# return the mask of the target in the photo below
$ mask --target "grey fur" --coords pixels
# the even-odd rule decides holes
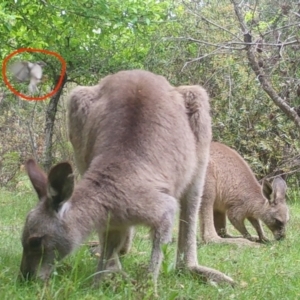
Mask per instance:
[[[72,91],[68,103],[69,135],[75,152],[76,163],[83,177],[72,193],[73,181],[71,166],[67,163],[58,164],[51,169],[47,177],[31,159],[27,164],[28,174],[40,200],[35,208],[27,216],[22,239],[23,251],[21,269],[23,276],[38,276],[44,278],[49,276],[56,251],[60,260],[77,247],[88,237],[92,230],[98,231],[101,248],[101,254],[97,270],[96,281],[101,279],[104,271],[120,270],[121,266],[118,255],[130,235],[131,227],[137,225],[146,225],[152,229],[153,243],[149,270],[156,284],[162,258],[161,246],[170,240],[176,212],[180,205],[180,223],[177,258],[177,267],[184,267],[206,279],[218,282],[228,282],[232,284],[233,280],[219,271],[198,265],[196,243],[197,218],[208,160],[211,137],[211,123],[208,97],[204,89],[198,86],[173,88],[165,78],[146,71],[134,70],[121,72],[105,77],[97,86],[87,87],[79,86]],[[33,246],[36,251],[34,256],[30,255]],[[197,108],[192,108],[194,102],[198,102]],[[184,98],[188,96],[195,95],[189,100]],[[54,195],[53,190],[58,191],[53,198],[49,195]]]

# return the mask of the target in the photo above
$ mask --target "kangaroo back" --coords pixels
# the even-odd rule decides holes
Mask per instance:
[[[184,102],[181,95],[169,83],[165,78],[145,71],[136,70],[132,71],[124,71],[105,77],[96,87],[76,87],[71,94],[69,104],[69,125],[70,139],[74,147],[77,165],[84,171],[96,159],[98,164],[106,165],[111,161],[122,164],[123,168],[130,164],[134,164],[139,171],[139,178],[147,177],[149,181],[151,171],[154,175],[151,181],[157,181],[157,186],[166,185],[162,173],[171,176],[168,184],[164,188],[177,197],[182,193],[186,185],[190,181],[193,174],[193,165],[197,159],[195,140],[190,130]],[[182,148],[184,155],[178,156],[175,152],[178,147]],[[73,128],[79,129],[79,134]],[[121,171],[127,174],[128,170]]]

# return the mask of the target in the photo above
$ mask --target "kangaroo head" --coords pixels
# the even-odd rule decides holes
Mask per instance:
[[[28,175],[34,188],[37,193],[39,200],[35,208],[28,213],[24,227],[22,237],[23,252],[20,270],[23,278],[28,279],[34,277],[38,277],[42,279],[47,279],[50,275],[54,261],[62,258],[71,251],[71,242],[67,235],[68,229],[59,214],[58,211],[62,203],[71,196],[74,185],[74,179],[72,173],[72,166],[68,163],[62,163],[58,164],[52,168],[47,176],[37,165],[34,160],[31,159],[26,162],[26,167]]]
[[[276,177],[273,182],[272,185],[266,180],[263,181],[262,190],[263,194],[268,200],[268,205],[265,213],[262,219],[267,226],[272,232],[276,241],[285,238],[286,225],[289,219],[289,212],[287,204],[285,199],[286,191],[287,187],[285,181],[280,177]]]

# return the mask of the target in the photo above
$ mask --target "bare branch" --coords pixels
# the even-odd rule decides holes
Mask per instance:
[[[300,14],[296,12],[292,12],[297,16],[300,17]]]
[[[195,39],[190,37],[171,37],[173,38],[168,38],[165,40],[181,40],[188,41],[200,44],[202,44],[214,47],[221,49],[239,50],[243,50],[245,48],[235,48],[229,45],[234,44],[232,43],[228,43],[229,46],[226,45],[228,44],[216,44],[200,40]],[[245,45],[245,43],[241,43],[239,44]]]
[[[238,39],[240,38],[235,34],[230,31],[224,27],[220,26],[220,25],[215,23],[201,15],[198,14],[194,11],[190,10],[188,6],[185,2],[184,0],[183,3],[186,7],[187,11],[191,14],[197,17],[198,17],[207,23],[212,25],[225,32],[226,32],[232,36]]]
[[[249,32],[247,27],[244,21],[244,19],[241,12],[239,8],[239,5],[233,0],[231,0],[231,1],[234,6],[235,12],[239,21],[239,23],[242,29],[242,31],[244,35],[248,33]]]
[[[286,114],[288,118],[292,120],[300,130],[300,119],[296,111],[287,104],[279,95],[275,90],[262,69],[257,62],[254,50],[256,50],[248,43],[247,50],[247,56],[250,63],[252,69],[255,73],[263,89],[269,96],[276,105]],[[240,26],[245,36],[247,35],[251,37],[248,29],[244,21],[239,5],[233,0],[230,0],[234,6],[235,12],[237,17],[239,21]]]
[[[192,38],[190,37],[171,37],[173,38],[168,38],[165,40],[182,40],[189,41],[197,43],[215,47],[224,49],[237,50],[245,50],[245,47],[239,48],[235,48],[231,46],[233,45],[241,45],[246,46],[257,45],[257,42],[234,42],[236,41],[227,42],[223,44],[216,44],[209,42]],[[282,47],[296,44],[300,44],[300,41],[296,40],[294,40],[290,42],[270,43],[264,43],[264,47],[265,46]]]
[[[213,51],[200,57],[198,57],[187,62],[186,61],[183,67],[182,66],[181,73],[187,66],[188,65],[197,61],[199,61],[209,56],[219,53],[219,50],[221,49],[217,49]]]
[[[269,34],[273,33],[278,30],[286,29],[291,27],[298,26],[299,28],[300,24],[298,23],[293,23],[291,24],[290,24],[276,28],[277,29],[273,29],[264,33],[263,35],[265,36]]]

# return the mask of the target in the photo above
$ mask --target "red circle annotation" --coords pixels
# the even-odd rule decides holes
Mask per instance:
[[[4,58],[2,66],[2,73],[4,82],[9,89],[16,95],[29,101],[40,101],[50,97],[54,95],[59,89],[62,84],[66,70],[66,63],[62,56],[55,52],[47,50],[42,49],[26,48],[20,48],[10,54]],[[23,52],[38,52],[54,56],[60,61],[62,66],[59,80],[54,89],[49,93],[43,96],[39,97],[30,97],[17,91],[10,83],[6,75],[7,64],[10,59],[14,56]]]

